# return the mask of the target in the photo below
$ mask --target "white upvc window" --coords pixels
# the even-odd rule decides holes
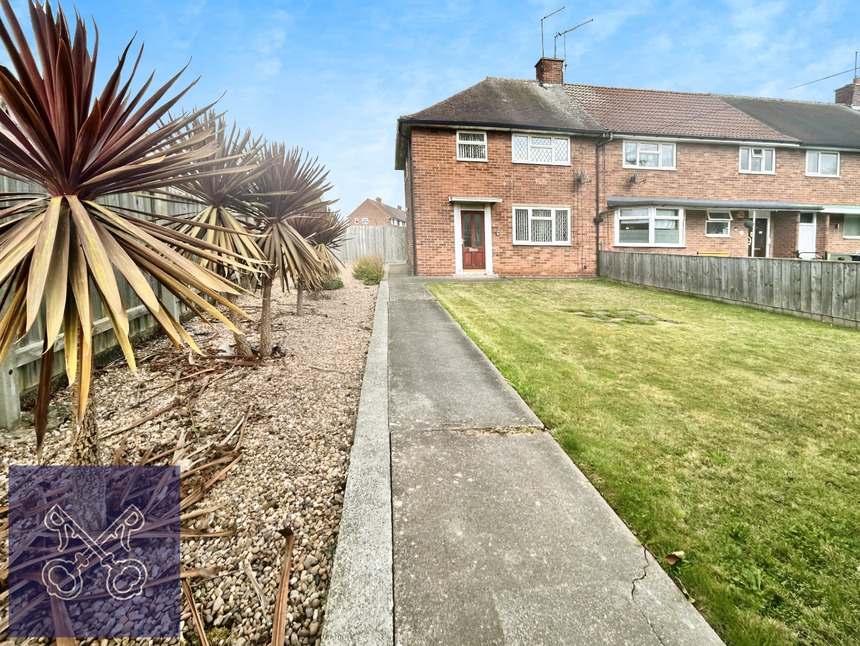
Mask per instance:
[[[860,239],[860,215],[845,215],[844,218],[843,237],[847,239]]]
[[[570,165],[570,143],[568,137],[534,134],[512,134],[512,161],[518,163],[546,164],[557,165]]]
[[[628,168],[641,168],[674,170],[676,166],[676,147],[674,143],[670,143],[639,141],[624,141],[623,148],[623,167]]]
[[[513,211],[513,244],[518,245],[570,245],[570,209],[566,207],[538,206],[514,206]]]
[[[362,218],[362,224],[368,224],[369,221],[368,218]]]
[[[487,137],[486,132],[478,131],[457,131],[457,160],[462,161],[488,161],[487,150]]]
[[[358,224],[359,223],[359,219],[356,217],[354,220],[355,224]]]
[[[684,209],[674,209],[655,207],[639,207],[617,210],[615,216],[615,245],[620,246],[659,247],[682,247],[684,243]]]
[[[806,158],[806,176],[833,177],[838,177],[840,174],[840,157],[839,152],[819,151],[807,151]]]
[[[739,173],[762,174],[775,174],[775,150],[771,148],[744,147],[742,146],[739,153],[740,157],[739,168]]]
[[[726,211],[709,211],[707,214],[706,228],[705,235],[709,237],[730,237],[731,233],[731,225],[732,217],[730,212]]]

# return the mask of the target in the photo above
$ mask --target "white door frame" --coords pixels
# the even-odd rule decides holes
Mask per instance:
[[[493,275],[491,210],[492,204],[483,203],[454,202],[454,232],[455,274],[467,274],[463,269],[462,249],[463,245],[461,211],[484,211],[485,268],[486,275]]]
[[[799,215],[798,226],[798,254],[801,259],[814,259],[817,251],[817,213],[811,211],[812,219],[812,224],[803,224],[800,220],[802,213]],[[801,252],[800,247],[800,234],[804,227],[811,227],[813,234],[813,246],[812,251],[805,251]],[[804,257],[804,254],[811,254],[808,258]]]
[[[753,234],[751,246],[751,257],[754,257],[755,237],[755,220],[768,220],[768,227],[765,245],[765,258],[770,258],[771,243],[773,231],[772,230],[771,211],[763,211],[753,210],[752,213],[753,226],[752,233]]]

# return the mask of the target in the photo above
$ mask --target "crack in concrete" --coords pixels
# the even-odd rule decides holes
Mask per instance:
[[[653,635],[661,645],[665,646],[665,643],[657,632],[650,619],[636,601],[635,593],[636,589],[636,584],[646,578],[648,573],[648,569],[651,565],[647,558],[648,554],[647,549],[643,544],[643,556],[645,560],[642,576],[632,579],[631,596],[631,600],[635,606],[647,623]]]

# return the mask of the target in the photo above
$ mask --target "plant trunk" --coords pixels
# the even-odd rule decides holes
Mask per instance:
[[[95,414],[95,405],[91,391],[88,404],[80,423],[76,423],[79,418],[77,407],[81,382],[82,363],[85,359],[83,352],[83,343],[78,344],[78,377],[75,382],[72,397],[73,408],[72,419],[75,424],[75,430],[72,445],[71,464],[88,468],[74,470],[72,500],[75,519],[84,530],[98,535],[106,526],[105,470],[101,468],[101,460],[98,430]]]
[[[253,355],[250,344],[248,340],[247,335],[234,332],[235,355],[243,357],[252,357]],[[242,321],[242,317],[236,312],[228,309],[229,319],[239,330],[243,330]],[[238,295],[234,294],[227,294],[227,298],[232,304],[236,305],[238,301]]]
[[[304,294],[304,290],[300,282],[295,285],[297,294],[296,313],[297,316],[303,316]]]
[[[262,281],[262,305],[260,325],[260,348],[259,346],[260,357],[266,359],[271,356],[272,346],[272,318],[271,303],[273,279],[267,275]]]

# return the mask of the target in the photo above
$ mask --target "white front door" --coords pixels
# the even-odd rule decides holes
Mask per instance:
[[[814,259],[816,252],[816,223],[817,217],[815,213],[801,213],[798,231],[798,254],[801,259]]]

